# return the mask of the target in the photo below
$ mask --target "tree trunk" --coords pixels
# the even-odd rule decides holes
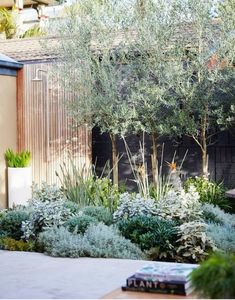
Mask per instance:
[[[158,181],[158,158],[157,141],[157,133],[155,132],[153,133],[152,134],[152,153],[151,157],[152,167],[153,183],[155,187],[157,187]]]
[[[202,130],[201,137],[202,161],[202,174],[204,178],[208,178],[209,175],[208,170],[208,161],[207,144],[206,134],[207,118],[207,110],[202,120]]]
[[[111,143],[112,147],[112,167],[113,171],[112,169],[113,179],[113,184],[118,186],[118,157],[116,143],[116,136],[114,134],[110,134]]]

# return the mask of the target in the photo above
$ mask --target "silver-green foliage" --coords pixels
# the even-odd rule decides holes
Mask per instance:
[[[41,201],[43,202],[48,201],[48,202],[61,200],[65,200],[65,196],[61,190],[56,184],[50,185],[45,182],[43,182],[40,187],[38,184],[34,183],[32,187],[32,200]]]
[[[140,259],[144,257],[140,249],[128,240],[124,238],[116,228],[112,226],[109,227],[101,223],[98,226],[92,225],[88,228],[84,236],[85,239],[88,240],[93,250],[90,256],[97,257],[107,257],[105,258],[112,257],[116,258],[135,259]]]
[[[199,195],[196,190],[193,186],[188,189],[188,193],[183,189],[176,190],[172,189],[167,192],[165,196],[163,196],[157,204],[157,215],[165,219],[174,220],[181,222],[179,223],[190,222],[196,220],[201,220],[202,214],[201,204],[199,201]]]
[[[202,207],[204,215],[211,216],[210,222],[216,222],[222,224],[235,227],[235,214],[226,213],[220,208],[219,207],[212,204],[204,204]]]
[[[48,254],[52,256],[59,257],[77,257],[90,256],[90,246],[88,242],[84,240],[84,238],[80,235],[76,235],[69,232],[67,228],[63,227],[52,227],[43,232],[39,234],[38,242],[43,251]]]
[[[23,237],[27,240],[30,238],[36,238],[39,233],[49,227],[62,225],[67,219],[73,215],[69,209],[64,206],[65,202],[61,200],[55,201],[46,201],[42,202],[37,200],[33,200],[30,205],[32,212],[31,212],[28,220],[22,223]]]
[[[228,252],[232,252],[235,253],[235,228],[228,224],[224,225],[217,224],[213,223],[209,223],[207,227],[207,234],[213,241],[216,247],[220,250]]]
[[[114,212],[113,217],[115,220],[122,219],[127,219],[131,217],[143,215],[151,216],[152,215],[156,215],[156,204],[153,198],[146,199],[144,198],[139,194],[135,194],[126,193],[122,194],[121,193],[119,200],[119,204],[117,210]]]
[[[70,233],[65,227],[55,228],[57,227],[51,228],[46,231],[41,233],[39,237],[39,242],[46,253],[53,256],[72,257],[80,257],[84,256],[93,257],[139,259],[144,258],[144,256],[140,249],[128,240],[121,236],[117,229],[113,227],[109,227],[101,223],[97,225],[90,225],[84,235],[85,236]]]
[[[81,211],[81,213],[85,215],[90,216],[96,219],[100,222],[102,222],[107,225],[110,225],[113,221],[112,215],[108,209],[106,207],[102,206],[86,206],[88,207],[84,207]]]
[[[214,248],[214,244],[212,240],[207,236],[206,229],[207,225],[203,222],[195,221],[184,223],[179,226],[179,234],[180,238],[177,240],[178,246],[176,250],[177,254],[177,260],[182,261],[190,261],[199,262],[205,259],[209,252],[211,252]]]

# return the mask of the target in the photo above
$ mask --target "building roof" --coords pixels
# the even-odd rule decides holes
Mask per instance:
[[[45,46],[49,40],[50,45],[52,46],[51,49],[55,48],[56,43],[58,43],[58,39],[54,37],[40,37],[38,38],[16,39],[4,40],[0,40],[0,52],[5,55],[9,56],[13,59],[19,62],[41,61],[54,59],[58,56],[53,51],[49,49],[45,49]]]
[[[0,53],[0,68],[3,67],[3,68],[12,69],[19,69],[23,67],[23,64],[20,63],[3,54]]]
[[[54,36],[47,36],[45,37],[39,37],[22,39],[0,40],[0,52],[6,55],[11,57],[19,62],[23,62],[25,63],[29,62],[42,61],[53,60],[59,57],[59,53],[55,51],[58,49],[59,38]],[[185,40],[187,43],[186,47],[192,47],[194,43],[195,38],[195,34],[191,25],[192,24],[183,24],[179,26],[179,29],[177,30],[182,32]],[[125,43],[126,39],[125,33],[121,31],[113,32],[113,39],[110,48],[115,48],[122,43]],[[104,48],[103,47],[100,42],[94,37],[91,43],[91,47],[94,51],[98,51]],[[130,30],[127,38],[134,40],[134,41],[138,39],[138,35],[136,31]],[[212,23],[214,27],[215,34],[219,34],[218,25],[219,22],[216,18]],[[177,32],[176,35],[173,39],[177,39]]]

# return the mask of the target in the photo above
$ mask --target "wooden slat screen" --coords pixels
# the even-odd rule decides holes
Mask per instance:
[[[60,172],[60,166],[64,161],[69,167],[69,153],[71,154],[76,165],[81,167],[90,165],[91,155],[91,134],[87,128],[72,129],[72,122],[67,115],[65,108],[64,101],[70,97],[58,84],[58,80],[53,76],[53,79],[45,73],[38,73],[43,80],[39,82],[32,81],[36,74],[37,69],[48,71],[51,67],[49,63],[26,64],[24,67],[23,82],[23,92],[22,103],[18,104],[20,108],[18,111],[18,135],[19,139],[18,142],[19,150],[26,149],[31,151],[32,155],[32,164],[33,178],[34,182],[39,183],[45,181],[49,184],[58,183],[58,179],[55,174],[55,171]]]

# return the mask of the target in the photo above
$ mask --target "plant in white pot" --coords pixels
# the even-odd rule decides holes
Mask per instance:
[[[31,198],[32,193],[31,189],[32,183],[32,172],[30,164],[31,159],[31,155],[29,151],[23,151],[19,153],[14,153],[12,149],[7,149],[5,153],[5,157],[8,168],[8,205],[10,209],[18,205],[26,205],[28,200]]]

